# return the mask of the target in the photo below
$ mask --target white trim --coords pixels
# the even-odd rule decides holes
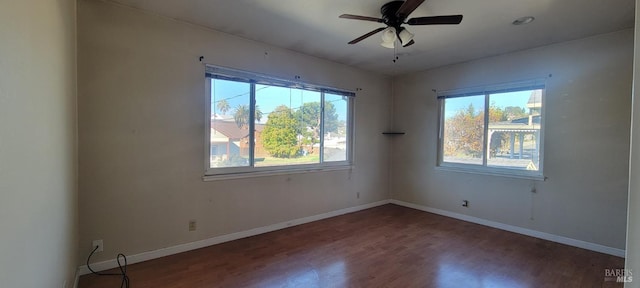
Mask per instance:
[[[439,98],[459,97],[474,96],[482,94],[490,94],[503,93],[504,90],[527,90],[531,87],[542,86],[546,86],[546,81],[550,76],[528,79],[524,79],[494,84],[488,84],[463,88],[450,89],[446,90],[436,90],[436,96]]]
[[[565,237],[515,226],[492,221],[471,216],[429,207],[397,200],[391,199],[361,205],[279,223],[271,225],[219,236],[197,241],[140,253],[127,256],[128,263],[132,264],[159,258],[205,247],[239,239],[253,236],[303,224],[346,214],[384,205],[389,203],[461,220],[533,237],[589,250],[620,257],[625,257],[625,250]],[[93,271],[102,271],[118,267],[115,259],[108,260],[91,264]],[[90,272],[86,265],[81,265],[76,272],[76,276],[73,288],[77,288],[79,276],[89,274]]]
[[[375,202],[361,205],[342,209],[320,214],[292,220],[271,225],[219,236],[197,241],[140,253],[127,256],[127,260],[128,264],[132,264],[180,253],[201,248],[226,242],[257,235],[316,221],[375,207],[391,203],[389,200]],[[91,266],[94,271],[102,271],[118,267],[116,259],[111,259],[102,262],[92,263]],[[85,275],[90,273],[86,265],[78,266],[79,275]]]
[[[486,226],[537,238],[563,244],[602,253],[620,257],[625,257],[625,250],[606,246],[584,241],[547,233],[524,228],[492,221],[471,216],[443,210],[392,199],[389,203],[440,215]]]
[[[74,282],[72,287],[74,288],[78,288],[79,278],[81,274],[80,273],[80,267],[78,267],[75,272]]]
[[[444,157],[444,133],[446,102],[445,100],[450,97],[484,96],[484,111],[487,112],[490,107],[489,103],[491,95],[497,93],[503,93],[498,90],[511,90],[516,91],[541,90],[541,103],[546,103],[546,97],[547,77],[510,82],[493,85],[488,85],[451,90],[441,91],[435,90],[438,101],[439,112],[438,115],[438,144],[436,168],[448,171],[517,178],[530,179],[538,181],[547,180],[543,173],[544,169],[544,138],[546,110],[546,104],[540,106],[540,120],[537,139],[538,145],[538,170],[533,171],[493,167],[488,166],[489,150],[488,136],[489,126],[489,113],[485,113],[484,118],[482,158],[482,164],[470,164],[450,162],[445,162]],[[544,88],[531,89],[531,87],[541,86]]]
[[[320,170],[329,170],[336,166],[353,166],[354,151],[354,120],[355,92],[313,84],[305,84],[299,80],[299,75],[294,82],[284,79],[275,78],[267,75],[209,64],[205,64],[205,135],[204,172],[203,181],[211,181],[255,177],[248,174],[253,174],[258,177],[263,176],[287,174],[280,171],[292,171],[297,170],[302,173]],[[249,133],[250,142],[248,163],[244,166],[222,167],[211,167],[211,124],[212,102],[212,81],[216,79],[215,75],[231,78],[227,81],[235,81],[248,84],[250,92],[249,103],[250,110],[249,117],[249,131],[255,131],[255,123],[256,89],[256,84],[278,87],[287,87],[291,89],[300,89],[318,92],[320,97],[321,111],[320,153],[319,163],[279,165],[260,167],[256,167],[255,150],[255,133]],[[347,111],[346,127],[347,131],[346,161],[324,161],[324,110],[326,94],[346,97]],[[341,171],[346,168],[336,168]],[[292,86],[288,84],[297,84]]]
[[[491,176],[514,178],[527,179],[539,181],[546,181],[547,177],[543,175],[538,174],[528,173],[530,171],[522,170],[514,170],[495,168],[490,167],[475,165],[456,164],[446,163],[442,163],[442,164],[435,166],[435,170],[439,170],[443,171],[476,174]],[[470,166],[478,166],[477,168]]]
[[[292,168],[288,169],[272,170],[264,170],[255,172],[237,173],[224,174],[204,175],[201,179],[206,182],[212,181],[236,179],[271,176],[284,175],[318,172],[336,171],[343,170],[351,170],[354,168],[353,165],[324,165],[324,166]]]

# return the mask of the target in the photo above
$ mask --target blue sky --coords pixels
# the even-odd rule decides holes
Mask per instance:
[[[526,112],[529,112],[526,105],[532,92],[533,91],[530,90],[526,91],[491,94],[490,97],[490,103],[498,107],[503,108],[511,106],[521,107],[525,109]],[[446,99],[445,112],[445,116],[451,117],[455,115],[457,111],[464,110],[471,104],[475,107],[477,111],[484,109],[484,95],[478,95],[480,96],[475,96]]]
[[[273,111],[277,106],[283,105],[295,109],[301,107],[303,103],[316,102],[320,102],[320,94],[319,92],[264,85],[256,84],[256,103],[263,113],[262,123],[266,123],[269,113]],[[233,116],[233,112],[238,105],[249,105],[250,99],[250,84],[246,83],[222,80],[218,79],[211,79],[211,110],[218,114],[222,114],[216,106],[217,102],[225,98],[229,104],[231,109],[224,114]],[[325,93],[325,100],[333,103],[336,108],[339,120],[346,120],[347,108],[347,101],[342,100],[343,96]]]

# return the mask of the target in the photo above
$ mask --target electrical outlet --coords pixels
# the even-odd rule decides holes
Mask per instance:
[[[469,201],[467,200],[463,200],[462,203],[463,208],[464,207],[468,207],[469,205]]]
[[[96,249],[94,248],[97,246],[98,246],[98,250],[97,248],[95,252],[102,252],[103,250],[103,240],[93,240],[92,243],[92,248]]]
[[[358,200],[360,197],[360,192],[357,192],[357,196],[356,194]]]
[[[189,225],[188,227],[189,231],[195,231],[196,229],[196,220],[190,220],[188,225]]]

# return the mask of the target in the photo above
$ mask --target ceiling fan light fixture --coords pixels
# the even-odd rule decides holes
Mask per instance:
[[[394,44],[397,38],[396,31],[397,30],[393,27],[389,27],[382,31],[382,41],[381,45],[384,47],[393,49],[394,48]]]
[[[399,38],[402,45],[405,46],[414,38],[414,34],[410,32],[405,28],[402,27],[400,32],[398,34],[398,38]]]
[[[395,48],[395,41],[391,42],[382,42],[381,45],[382,46],[386,48],[392,49]]]

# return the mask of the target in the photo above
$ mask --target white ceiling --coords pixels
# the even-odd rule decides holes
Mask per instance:
[[[400,59],[393,63],[394,51],[380,46],[380,33],[354,45],[347,45],[349,41],[383,25],[379,23],[338,18],[342,13],[376,17],[380,17],[380,7],[390,0],[163,0],[110,0],[116,2],[204,26],[235,35],[383,74],[397,75],[470,60],[619,30],[634,27],[634,0],[427,0],[408,17],[464,14],[464,19],[460,25],[407,26],[415,35],[415,45],[396,49]],[[528,25],[518,26],[511,25],[511,21],[523,16],[533,16],[537,19]]]

